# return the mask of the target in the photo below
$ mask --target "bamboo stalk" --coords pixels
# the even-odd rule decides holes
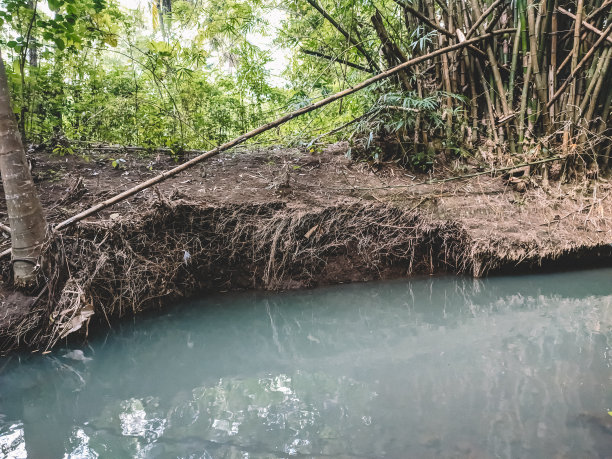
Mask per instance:
[[[511,67],[508,88],[508,104],[513,107],[516,71],[518,63],[519,48],[520,44],[521,25],[520,20],[517,24],[517,28],[515,36],[513,45]]]
[[[603,35],[604,32],[597,28],[585,20],[581,20],[581,26],[596,34],[600,36]],[[563,14],[575,20],[577,19],[577,16],[561,7],[557,7],[557,10]],[[606,40],[611,43],[612,43],[612,37],[607,37]]]
[[[372,58],[368,52],[339,24],[321,7],[318,4],[315,0],[305,0],[314,8],[327,20],[355,47],[365,58],[370,66],[372,68],[378,71],[381,69]]]
[[[481,14],[477,20],[468,31],[465,36],[467,39],[471,38],[481,25],[496,7],[500,4],[506,0],[496,0]]]
[[[596,102],[596,97],[593,93],[599,81],[599,78],[602,72],[606,73],[610,48],[606,48],[601,54],[594,64],[595,68],[591,78],[590,78],[585,92],[579,107],[579,113],[584,115],[586,107],[589,102]],[[589,107],[590,113],[597,103],[591,103]],[[585,120],[588,121],[588,116],[585,116]],[[593,94],[593,100],[591,100],[591,94]]]
[[[550,99],[547,105],[548,109],[564,91],[567,87],[573,80],[578,72],[588,61],[603,42],[612,32],[612,23],[606,29],[603,34],[596,42],[578,64],[561,86],[556,92],[554,96]],[[571,94],[570,99],[569,103],[571,103]]]
[[[585,101],[589,100],[588,109],[586,112],[585,119],[588,124],[593,118],[594,111],[597,106],[597,101],[607,74],[609,69],[612,52],[612,48],[607,48],[604,52],[606,57],[602,56],[599,62],[603,61],[601,68],[597,77],[597,80],[591,99],[586,96],[584,98]],[[609,87],[607,91],[612,92]],[[586,109],[586,103],[585,106]]]
[[[554,89],[556,86],[556,77],[557,55],[558,39],[557,35],[558,29],[558,21],[556,9],[553,9],[551,27],[551,45],[550,58],[549,81],[549,100],[554,96]],[[554,120],[556,111],[554,105],[549,107],[551,120]]]
[[[524,78],[521,99],[519,115],[519,125],[518,129],[519,141],[519,153],[522,152],[525,135],[525,117],[527,106],[527,99],[531,74],[533,68],[530,61],[531,59],[531,53],[526,56],[527,61],[526,68],[526,73]]]
[[[499,65],[493,49],[490,43],[487,42],[485,46],[488,57],[495,84],[501,103],[504,115],[509,115],[510,111],[507,102],[506,92],[503,83],[499,69]],[[483,16],[478,5],[477,0],[471,0],[473,11],[480,16]],[[479,27],[483,30],[482,26]]]
[[[571,69],[571,75],[575,75],[576,70],[578,63],[578,55],[581,41],[580,38],[583,10],[583,0],[578,0],[577,11],[574,30],[574,41],[572,50]],[[576,85],[572,77],[572,83],[570,89],[569,101],[570,111],[570,119],[573,124],[576,120],[576,110],[574,109],[576,97]]]
[[[533,74],[535,78],[535,87],[538,98],[544,107],[547,103],[547,98],[546,81],[540,67],[538,60],[538,45],[537,32],[539,29],[538,24],[535,18],[534,5],[532,2],[528,8],[527,16],[529,29],[530,47],[530,62],[533,69]],[[546,132],[550,130],[550,122],[548,108],[544,112],[544,124]],[[542,3],[539,7],[542,8]],[[542,17],[539,14],[538,17]]]
[[[546,44],[548,43],[547,36],[551,27],[552,21],[553,12],[556,5],[556,0],[543,0],[540,9],[540,15],[542,15],[546,10],[546,14],[544,14],[543,23],[541,20],[541,29],[539,30],[540,34],[538,46],[538,61],[541,68],[545,69],[546,67],[544,62],[545,52],[547,47]]]
[[[478,60],[475,60],[475,66],[477,70],[483,86],[486,103],[488,111],[491,133],[496,146],[499,147],[499,139],[498,134],[496,128],[495,118],[495,114],[492,100],[487,87],[488,86],[480,63]]]

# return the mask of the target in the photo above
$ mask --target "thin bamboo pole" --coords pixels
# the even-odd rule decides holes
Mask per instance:
[[[579,71],[588,61],[603,42],[612,32],[612,24],[610,24],[604,32],[587,53],[577,65],[555,94],[549,101],[546,108],[549,108],[565,90],[569,84],[573,81],[576,75]],[[570,95],[570,99],[569,103],[572,103]]]
[[[603,31],[595,27],[591,24],[585,20],[581,20],[581,26],[596,34],[600,36],[603,35]],[[563,14],[575,20],[577,19],[577,16],[561,7],[558,7],[557,10]],[[612,37],[607,37],[606,40],[611,43],[612,43]]]
[[[571,69],[571,75],[575,75],[576,70],[578,63],[581,31],[582,24],[583,8],[584,0],[578,0],[577,11],[574,27],[574,41],[572,50]],[[576,85],[572,77],[572,83],[570,89],[569,101],[570,113],[570,119],[573,124],[576,119],[575,101],[576,99]]]
[[[388,78],[415,65],[453,51],[459,50],[479,42],[496,36],[515,32],[515,29],[499,30],[452,45],[409,60],[397,66],[382,72],[352,87],[339,92],[315,103],[292,112],[281,117],[276,120],[255,129],[219,146],[172,169],[164,172],[121,193],[67,219],[57,224],[54,229],[57,231],[84,219],[104,209],[122,201],[152,186],[162,182],[184,171],[205,160],[215,156],[267,131],[275,128],[297,117],[327,105],[359,91],[377,82]]]

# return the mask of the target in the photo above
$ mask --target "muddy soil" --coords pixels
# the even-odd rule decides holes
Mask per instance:
[[[145,264],[153,259],[160,260],[167,254],[154,254],[150,247],[163,239],[179,264],[196,255],[168,242],[175,231],[183,246],[189,242],[184,226],[168,226],[168,219],[189,220],[191,214],[198,214],[201,222],[189,227],[189,237],[197,238],[201,251],[187,274],[174,270],[170,280],[157,277],[140,287],[167,281],[169,288],[151,295],[156,305],[200,291],[215,291],[250,288],[283,289],[443,272],[464,273],[479,276],[502,272],[522,272],[537,269],[558,269],[609,263],[611,259],[612,185],[603,179],[577,184],[554,182],[545,185],[537,173],[519,187],[500,176],[481,175],[467,179],[425,184],[432,179],[444,179],[479,172],[478,166],[452,160],[436,166],[433,172],[416,174],[389,163],[376,168],[366,162],[352,162],[344,156],[349,146],[340,142],[315,155],[296,149],[252,149],[221,155],[106,210],[72,228],[67,245],[87,256],[103,257],[92,249],[74,248],[83,241],[101,243],[121,233],[136,235],[151,230],[157,239],[146,241],[146,250],[132,243],[128,248]],[[59,156],[37,153],[33,173],[49,223],[56,223],[176,165],[167,155],[97,154]],[[26,339],[38,325],[26,319],[38,308],[37,322],[48,324],[53,307],[40,310],[45,294],[36,297],[10,291],[8,278],[9,264],[4,260],[4,288],[0,293],[0,352],[23,345],[36,348],[40,342]],[[218,242],[240,240],[241,248],[231,253],[227,271],[204,281],[200,278],[224,267],[206,257],[205,238],[201,224],[206,219],[207,230],[236,231],[236,238]],[[308,245],[310,261],[287,261],[271,274],[271,267],[284,247],[275,241],[290,237],[282,232],[289,229]],[[101,287],[94,282],[81,294],[80,305],[102,301]],[[125,316],[147,308],[120,303],[98,315]],[[254,248],[257,241],[245,241],[264,234],[258,224],[272,235],[267,247]],[[78,285],[102,272],[101,263],[91,272],[84,270]],[[347,231],[359,232],[360,237],[337,236],[330,242],[327,232],[340,232]],[[369,227],[376,226],[377,231],[355,229],[361,212]],[[4,197],[0,197],[0,221],[7,223]],[[243,219],[249,219],[253,228],[237,233]],[[150,210],[163,204],[165,211],[155,217]],[[2,236],[1,251],[10,246],[8,237]],[[125,247],[111,243],[105,254]],[[129,276],[129,267],[113,276]],[[165,218],[165,224],[155,229],[155,221]],[[74,259],[72,269],[85,269]],[[121,157],[119,169],[111,164]],[[368,243],[371,247],[375,256],[368,256]],[[328,239],[319,246],[311,241]],[[218,258],[226,256],[216,247]],[[91,304],[96,310],[107,306]],[[295,253],[303,246],[297,241]],[[80,277],[71,271],[71,279]],[[413,251],[406,257],[402,251]]]

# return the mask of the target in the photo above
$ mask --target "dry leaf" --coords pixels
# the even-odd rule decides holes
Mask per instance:
[[[88,322],[90,318],[94,315],[94,309],[92,304],[88,304],[84,307],[73,317],[70,320],[66,325],[64,331],[60,337],[60,338],[64,338],[68,335],[80,329],[84,323]]]

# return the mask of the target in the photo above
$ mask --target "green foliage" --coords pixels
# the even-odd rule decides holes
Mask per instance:
[[[62,145],[60,144],[53,148],[52,152],[54,153],[52,154],[62,157],[67,155],[71,156],[74,155],[74,150],[69,146]]]
[[[260,12],[261,2],[211,2],[206,8],[187,2],[174,2],[172,28],[161,35],[149,26],[147,11],[125,13],[111,0],[57,0],[49,2],[51,17],[35,9],[26,0],[1,0],[0,19],[11,26],[0,34],[0,45],[5,51],[14,108],[26,137],[39,142],[61,132],[71,139],[94,140],[154,147],[167,146],[178,152],[186,147],[205,148],[233,137],[265,121],[268,115],[284,102],[285,92],[271,85],[266,66],[270,59],[269,51],[260,49],[247,40],[246,34],[259,30],[265,22]],[[229,72],[220,67],[233,63]],[[31,58],[33,51],[38,58],[34,63]]]
[[[109,161],[111,162],[111,166],[115,169],[124,170],[126,169],[126,160],[123,158],[110,158]]]
[[[389,32],[407,56],[423,52],[437,42],[436,34],[420,25],[409,30],[395,0],[342,0],[319,0],[318,4],[353,38],[349,39],[306,1],[277,2],[273,0],[207,0],[203,2],[173,0],[171,13],[153,7],[125,12],[115,0],[48,0],[50,15],[26,0],[0,0],[0,48],[5,56],[14,109],[26,138],[40,142],[60,133],[72,140],[98,141],[149,148],[168,147],[177,162],[186,148],[204,149],[226,141],[275,118],[360,82],[370,74],[367,70],[388,67],[381,54],[381,44],[370,18],[380,10]],[[258,142],[308,145],[318,135],[365,114],[356,130],[340,132],[326,140],[332,141],[343,136],[364,137],[372,159],[381,159],[375,143],[384,136],[398,139],[402,148],[401,161],[419,166],[429,163],[429,149],[409,145],[418,118],[419,127],[446,139],[448,148],[457,148],[447,119],[462,120],[463,100],[428,86],[420,97],[416,91],[405,91],[393,80],[349,97],[320,111],[312,112],[258,138]],[[272,75],[271,34],[274,46],[287,51],[287,65],[281,75]],[[302,53],[306,49],[354,63],[353,67]],[[450,110],[442,101],[449,98],[457,102]],[[415,86],[419,76],[413,73],[410,80]]]

